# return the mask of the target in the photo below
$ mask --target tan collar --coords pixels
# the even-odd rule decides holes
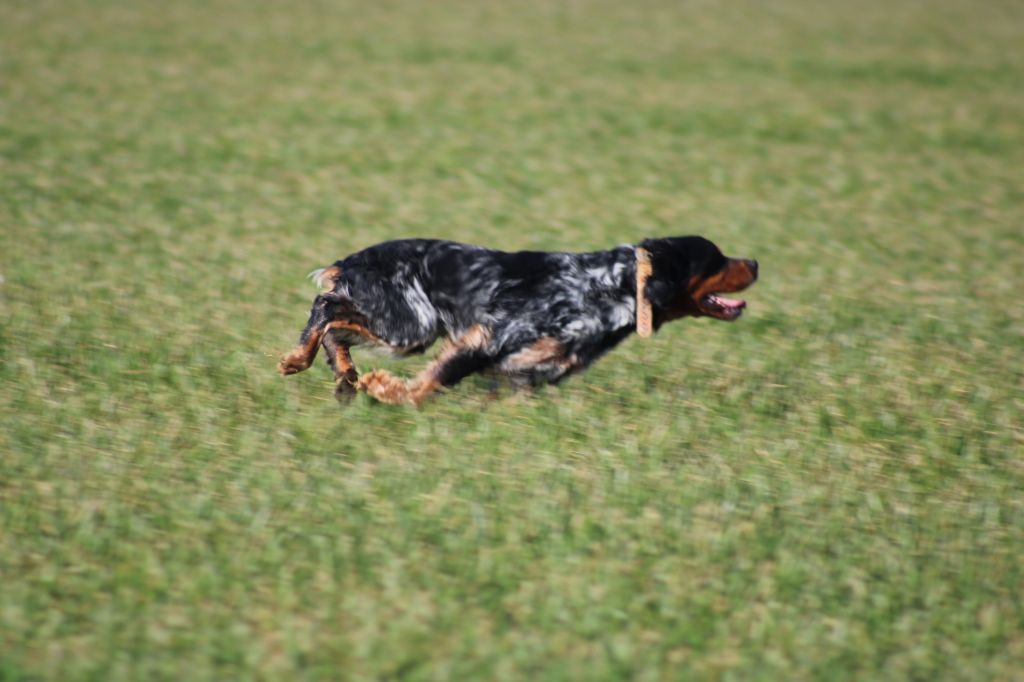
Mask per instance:
[[[643,248],[636,246],[636,326],[638,335],[643,338],[649,338],[653,332],[653,313],[651,305],[645,294],[645,286],[653,271],[650,252]]]

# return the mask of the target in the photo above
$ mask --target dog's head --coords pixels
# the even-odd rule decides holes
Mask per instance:
[[[677,318],[689,316],[707,316],[732,322],[741,315],[747,303],[743,300],[726,298],[722,294],[742,291],[755,282],[758,276],[757,260],[726,257],[713,242],[698,236],[647,239],[639,245],[650,253],[651,271],[644,292],[653,309],[655,327]]]

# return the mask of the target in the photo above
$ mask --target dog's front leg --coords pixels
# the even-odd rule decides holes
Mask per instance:
[[[441,387],[452,387],[464,378],[493,364],[495,358],[489,353],[490,334],[483,326],[475,325],[459,338],[449,343],[432,363],[415,378],[409,381],[401,380],[385,370],[376,370],[362,376],[358,381],[357,388],[364,390],[371,396],[382,402],[390,404],[405,404],[418,405]]]

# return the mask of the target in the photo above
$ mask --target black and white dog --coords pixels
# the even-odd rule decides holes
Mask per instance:
[[[654,239],[593,253],[529,252],[508,253],[449,241],[413,239],[386,242],[365,249],[312,274],[321,288],[297,347],[279,361],[279,371],[286,375],[308,369],[322,344],[336,376],[336,395],[343,399],[362,389],[382,402],[417,404],[441,386],[450,387],[472,373],[491,369],[525,383],[553,383],[584,368],[636,330],[645,337],[670,320],[688,316],[709,316],[724,320],[738,319],[746,303],[718,295],[745,289],[757,280],[758,266],[756,260],[728,258],[707,239],[692,236]],[[415,379],[404,381],[381,369],[359,376],[348,351],[351,346],[374,343],[402,356],[422,352],[441,336],[448,341],[438,357]]]

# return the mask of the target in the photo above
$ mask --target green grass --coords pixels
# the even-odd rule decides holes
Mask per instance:
[[[1024,668],[1024,273],[1024,11],[1017,1],[642,2],[81,2],[0,1],[0,680],[207,680],[1014,679]],[[486,383],[472,380],[416,411],[373,405],[363,396],[339,410],[325,366],[285,380],[274,373],[276,357],[295,342],[314,292],[303,274],[373,242],[403,236],[436,236],[508,248],[596,249],[655,235],[706,234],[733,255],[759,258],[762,272],[745,318],[733,326],[705,320],[674,323],[648,341],[633,338],[583,375],[555,389],[490,397]],[[356,362],[413,374],[425,360],[402,362],[360,353]]]

